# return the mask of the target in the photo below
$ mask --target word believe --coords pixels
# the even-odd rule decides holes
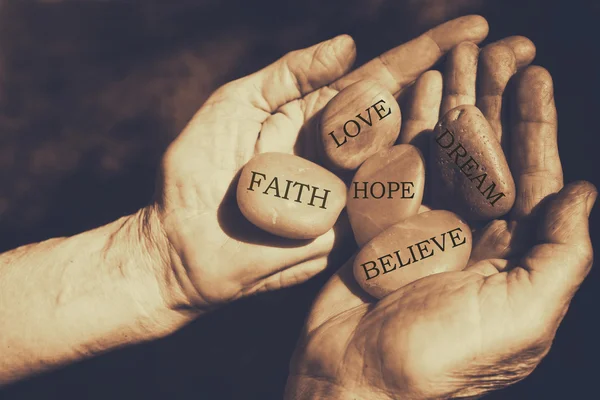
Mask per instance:
[[[387,194],[387,199],[392,199],[395,193],[399,191],[402,186],[402,189],[400,194],[400,198],[405,199],[410,199],[414,198],[414,190],[411,194],[411,189],[414,189],[414,182],[371,182],[373,183],[365,182],[357,182],[353,182],[354,194],[353,198],[356,199],[362,198],[363,199],[368,199],[370,194],[371,198],[380,199]],[[359,193],[362,193],[362,197],[359,197]]]
[[[344,123],[343,127],[344,137],[341,143],[334,134],[334,130],[327,135],[330,135],[336,144],[338,148],[345,144],[348,140],[347,137],[353,138],[357,136],[361,133],[361,123],[353,119],[350,119]],[[391,108],[385,110],[384,106],[379,104],[386,102],[382,99],[372,105],[365,110],[367,113],[367,118],[364,118],[360,113],[356,115],[357,119],[363,122],[370,127],[373,125],[371,114],[371,109],[374,109],[379,117],[379,121],[390,115],[392,111]]]
[[[317,195],[318,187],[294,181],[286,180],[283,196],[282,197],[278,178],[274,177],[270,182],[266,189],[262,193],[266,195],[270,195],[287,200],[290,200],[289,195],[295,192],[297,195],[294,202],[303,203],[303,194],[309,193],[312,190],[310,194],[310,200],[306,205],[314,206],[315,199],[323,200],[319,208],[326,209],[326,203],[328,195],[331,191],[323,188],[324,195],[320,196]],[[266,175],[255,171],[251,171],[252,175],[250,186],[246,189],[254,192],[254,186],[260,187],[263,180],[261,179],[257,179],[257,176],[262,176],[265,180],[267,179]],[[306,194],[304,197],[304,202],[306,202]],[[305,193],[304,189],[308,189]]]
[[[397,250],[390,254],[386,254],[380,257],[375,261],[371,261],[361,264],[366,275],[366,281],[378,277],[381,273],[386,274],[400,268],[427,258],[434,256],[437,248],[443,253],[446,249],[446,234],[451,239],[453,249],[466,243],[466,237],[462,236],[462,240],[459,232],[462,232],[462,228],[456,228],[440,235],[432,237],[429,239],[421,241],[406,248],[410,254],[408,257],[405,250]],[[440,237],[440,242],[435,238]],[[379,264],[381,269],[377,268]],[[416,248],[417,254],[414,253]],[[428,245],[432,248],[427,247]]]
[[[479,182],[476,186],[478,190],[489,202],[493,207],[496,202],[506,195],[502,192],[494,194],[494,190],[496,187],[496,183],[492,181],[490,185],[483,191],[482,188],[487,177],[487,173],[484,172],[474,176],[474,172],[470,172],[470,171],[479,169],[480,165],[471,155],[464,163],[459,163],[459,158],[467,157],[468,155],[467,151],[460,142],[449,152],[447,154],[454,162],[465,176],[472,182]],[[442,149],[448,149],[454,145],[455,141],[454,136],[448,129],[435,139],[435,141]],[[442,141],[447,137],[451,142],[442,144]],[[485,170],[482,166],[481,170]]]

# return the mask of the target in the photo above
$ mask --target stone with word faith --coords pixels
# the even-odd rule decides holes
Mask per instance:
[[[297,156],[289,154],[272,152],[257,155],[248,162],[242,170],[237,188],[237,201],[242,214],[253,224],[266,231],[282,237],[294,239],[308,239],[318,237],[332,228],[345,205],[347,189],[343,181],[331,172],[316,164]]]

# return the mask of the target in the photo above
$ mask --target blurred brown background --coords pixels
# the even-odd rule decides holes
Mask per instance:
[[[262,67],[287,52],[347,32],[357,40],[360,63],[442,21],[470,13],[481,13],[491,24],[490,41],[512,34],[527,35],[539,48],[535,63],[547,67],[554,76],[559,119],[559,144],[567,181],[586,179],[600,186],[597,157],[600,80],[597,72],[600,5],[595,1],[484,0],[334,0],[326,2],[315,0],[156,0],[136,1],[0,0],[0,251],[54,236],[69,235],[109,222],[146,204],[152,193],[157,163],[163,150],[212,91],[221,84]],[[312,298],[328,274],[299,287],[243,301],[199,321],[164,340],[117,351],[15,385],[0,392],[0,399],[159,399],[166,398],[229,399],[280,399],[287,374],[288,361]],[[597,320],[599,274],[595,269],[575,299],[548,357],[529,379],[489,399],[542,399],[595,398],[599,328]],[[598,245],[598,209],[593,214],[592,236]]]

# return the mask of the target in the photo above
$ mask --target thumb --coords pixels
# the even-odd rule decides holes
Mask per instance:
[[[552,291],[554,295],[565,295],[570,299],[588,274],[593,262],[593,250],[589,234],[589,224],[588,219],[597,196],[597,190],[590,182],[580,181],[565,186],[561,191],[548,201],[547,207],[542,214],[537,238],[543,243],[535,246],[525,258],[526,268],[530,271],[532,283],[548,293]]]
[[[306,334],[317,328],[327,321],[345,312],[375,300],[360,288],[353,275],[353,263],[356,256],[352,256],[330,279],[321,290],[313,304],[305,326]]]
[[[249,76],[230,83],[235,90],[237,96],[248,96],[247,100],[252,104],[269,113],[275,112],[278,108],[291,101],[300,98],[313,91],[333,82],[342,76],[351,68],[356,56],[356,48],[353,39],[347,35],[340,35],[332,39],[319,43],[308,48],[290,52],[272,64]],[[247,90],[236,90],[240,87]]]

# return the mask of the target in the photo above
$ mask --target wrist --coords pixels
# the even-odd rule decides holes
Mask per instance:
[[[131,238],[137,251],[137,257],[141,262],[139,266],[152,275],[156,281],[162,301],[167,309],[188,314],[192,317],[196,314],[182,286],[173,266],[178,261],[178,256],[169,241],[163,228],[154,204],[141,209],[130,217],[132,221],[132,228],[128,234]]]

